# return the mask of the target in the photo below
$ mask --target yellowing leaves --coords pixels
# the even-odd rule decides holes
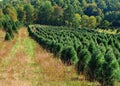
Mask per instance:
[[[10,17],[14,22],[17,21],[17,13],[14,7],[10,5],[7,5],[5,9],[4,8],[4,13],[10,16]]]

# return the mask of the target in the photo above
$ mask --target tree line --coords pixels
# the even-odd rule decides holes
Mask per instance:
[[[48,25],[63,26],[77,27],[81,27],[96,28],[108,29],[109,28],[118,28],[120,25],[120,4],[120,0],[4,0],[0,2],[0,20],[2,20],[4,16],[10,19],[15,22],[18,21],[26,25],[35,23],[40,24]],[[2,26],[0,22],[0,27]]]

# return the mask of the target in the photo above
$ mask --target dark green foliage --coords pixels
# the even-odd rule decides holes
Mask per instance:
[[[44,23],[48,24],[51,22],[49,22],[50,20],[50,16],[51,16],[53,12],[53,8],[50,1],[44,1],[46,2],[42,2],[39,9],[38,10],[38,18],[37,22],[41,24],[46,24]],[[39,21],[39,19],[40,19],[40,20]]]
[[[66,47],[62,50],[61,54],[61,58],[63,61],[71,64],[71,63],[76,64],[78,61],[77,53],[75,51],[73,47]]]
[[[110,48],[108,48],[106,53],[105,56],[104,70],[110,70],[108,71],[104,71],[105,78],[104,76],[105,80],[105,82],[103,82],[107,85],[110,85],[108,84],[113,85],[114,81],[118,80],[120,78],[119,73],[120,69],[118,61],[117,61],[112,49]]]
[[[114,72],[116,71],[119,72],[120,70],[117,70],[120,68],[119,63],[120,65],[120,46],[119,48],[120,42],[120,36],[119,34],[113,35],[101,33],[96,32],[96,31],[85,29],[78,29],[63,27],[45,26],[36,26],[29,26],[28,29],[29,35],[45,48],[51,50],[49,51],[60,57],[63,62],[69,64],[69,65],[74,64],[76,64],[77,65],[78,73],[82,72],[83,73],[89,78],[92,80],[96,80],[100,82],[101,84],[105,85],[109,84],[113,84],[115,80],[119,80],[120,76]],[[109,49],[109,46],[111,46],[111,49]],[[113,50],[113,51],[111,50],[112,48]],[[111,74],[114,73],[116,74]],[[112,70],[116,70],[114,71]]]
[[[120,42],[116,40],[115,41],[115,46],[120,52]]]
[[[5,40],[11,40],[12,39],[10,34],[7,32],[5,38]]]
[[[17,27],[15,23],[13,21],[13,25],[12,28],[14,32],[18,33]]]
[[[97,48],[94,42],[93,41],[90,43],[89,50],[92,54],[97,50]]]
[[[58,54],[60,56],[63,48],[62,44],[58,43],[57,43],[53,46],[54,48],[55,55],[56,54]]]
[[[105,54],[106,50],[106,49],[103,43],[101,43],[99,47],[100,50],[103,55]]]
[[[118,59],[120,58],[120,53],[118,49],[117,48],[113,48],[113,52],[117,60]]]
[[[34,14],[34,9],[32,5],[30,4],[25,4],[24,7],[24,11],[26,15],[26,17],[25,21],[30,24],[33,22],[33,14],[34,16],[33,12]],[[24,14],[23,15],[24,17]]]
[[[101,23],[100,28],[101,28],[105,29],[109,27],[110,27],[110,22],[106,20],[105,20]]]
[[[3,28],[3,25],[1,20],[0,23],[0,28]]]
[[[59,26],[63,25],[75,27],[77,28],[82,26],[83,27],[94,28],[99,27],[103,29],[118,27],[120,27],[120,14],[119,9],[120,1],[118,0],[65,0],[67,1],[61,0],[49,0],[45,1],[41,0],[19,0],[21,1],[15,0],[14,1],[8,0],[2,0],[0,3],[1,3],[0,8],[0,17],[3,15],[8,15],[10,19],[14,20],[12,21],[17,21],[17,20],[24,23],[26,25],[28,25],[32,23],[37,23],[47,25],[55,25]],[[81,16],[86,16],[88,17],[79,19],[77,16],[75,19],[75,15],[77,14]]]
[[[118,78],[106,72],[108,71],[115,72],[110,70],[115,68],[111,67],[113,66],[107,67],[114,64],[115,66],[116,62],[113,58],[114,56],[120,65],[120,36],[119,34],[113,35],[95,32],[96,31],[86,29],[83,27],[87,27],[93,29],[98,27],[104,29],[120,27],[120,14],[119,10],[120,0],[44,0],[13,0],[15,1],[7,0],[3,0],[1,1],[0,10],[0,28],[4,28],[4,29],[7,33],[5,39],[11,39],[10,40],[14,38],[14,32],[18,33],[17,32],[21,24],[21,22],[25,24],[27,26],[32,23],[37,23],[47,25],[65,25],[69,27],[65,27],[39,26],[35,26],[35,31],[32,27],[32,29],[28,27],[29,35],[45,48],[56,55],[61,56],[63,56],[62,59],[66,61],[71,63],[78,64],[78,71],[81,72],[88,73],[90,77],[97,80],[102,83],[108,84],[113,84],[113,76],[116,80]],[[113,50],[112,52],[108,50],[108,49],[110,45]],[[106,59],[108,58],[112,58],[110,62]],[[103,73],[107,74],[105,75],[107,76],[103,76]],[[103,64],[106,65],[104,69]],[[84,28],[82,29],[78,28],[80,27]],[[107,81],[108,77],[110,81]],[[76,27],[74,28],[69,28],[71,27]],[[78,63],[78,59],[80,59],[79,61]],[[10,5],[6,4],[9,3]],[[106,83],[104,81],[106,80]],[[105,58],[105,63],[104,61]]]
[[[12,40],[14,37],[14,33],[18,33],[18,31],[19,25],[18,27],[17,22],[14,22],[10,20],[6,20],[2,22],[3,31],[4,30],[5,30],[7,34],[8,32],[11,37]]]
[[[81,52],[82,48],[82,44],[80,43],[76,51],[77,51],[77,53]]]
[[[77,41],[74,41],[74,47],[76,51],[80,51],[81,47],[82,49],[82,44],[79,40],[75,40]]]
[[[86,49],[82,49],[78,54],[79,61],[78,64],[78,71],[87,72],[89,67],[88,66],[91,59],[91,53]]]
[[[103,72],[103,65],[105,62],[104,56],[98,48],[97,50],[96,50],[93,52],[91,60],[89,66],[91,75],[90,73],[90,77],[92,77],[92,79],[96,79],[101,82],[101,80],[103,80],[104,73]],[[94,70],[94,71],[93,72],[93,70]]]

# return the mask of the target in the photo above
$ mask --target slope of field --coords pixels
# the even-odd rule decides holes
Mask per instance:
[[[45,50],[28,36],[28,34],[26,28],[22,28],[21,30],[20,28],[19,34],[16,34],[14,40],[13,40],[9,42],[4,41],[5,32],[1,31],[0,32],[1,36],[0,41],[0,86],[89,86],[95,86],[98,84],[96,83],[91,83],[85,80],[84,76],[80,75],[78,76],[73,66],[66,66],[62,63],[60,59],[56,58]]]
[[[75,65],[78,72],[78,73],[82,74],[81,73],[85,75],[87,80],[88,79],[93,81],[95,80],[99,81],[102,85],[109,85],[113,86],[115,82],[119,82],[120,80],[120,73],[119,75],[120,67],[120,34],[116,34],[100,33],[94,30],[82,28],[80,29],[79,27],[78,29],[67,27],[48,26],[38,25],[30,25],[28,28],[29,35],[43,47],[51,52],[55,55],[59,57],[65,64],[71,65]]]

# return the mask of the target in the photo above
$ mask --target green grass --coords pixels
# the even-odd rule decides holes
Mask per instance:
[[[25,52],[29,55],[30,58],[31,56],[31,60],[35,55],[35,50],[34,52],[35,48],[35,43],[32,39],[28,38],[25,38],[23,44],[24,44],[24,48]]]

